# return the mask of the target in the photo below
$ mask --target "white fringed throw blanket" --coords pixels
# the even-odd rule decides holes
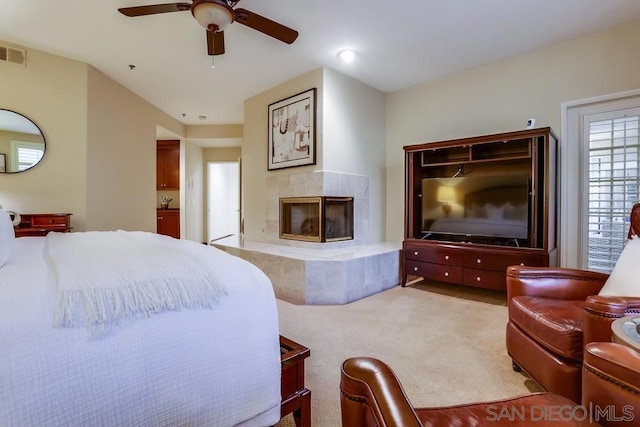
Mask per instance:
[[[57,302],[54,324],[59,327],[86,326],[93,336],[103,336],[114,327],[134,318],[147,317],[154,313],[171,310],[175,311],[187,308],[211,308],[226,292],[226,288],[206,262],[206,253],[210,248],[197,243],[144,232],[118,231],[67,233],[49,233],[46,238],[46,256],[57,287]]]

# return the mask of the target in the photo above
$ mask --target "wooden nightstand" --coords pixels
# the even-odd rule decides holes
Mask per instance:
[[[52,231],[61,232],[71,232],[70,218],[72,214],[68,213],[56,213],[26,214],[20,213],[21,221],[15,228],[15,233],[16,237],[33,236],[44,236]]]
[[[294,419],[297,427],[309,427],[311,424],[311,392],[305,387],[304,380],[304,360],[310,356],[310,349],[280,335],[281,359],[282,372],[281,375],[281,392],[282,396],[281,411],[281,418],[293,412]]]

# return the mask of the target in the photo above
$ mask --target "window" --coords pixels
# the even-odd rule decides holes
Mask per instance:
[[[560,240],[559,244],[560,266],[607,272],[612,269],[626,240],[629,224],[628,219],[631,207],[639,200],[638,188],[640,183],[640,143],[638,135],[638,125],[640,114],[640,89],[610,94],[562,103],[560,151],[560,197],[559,222]]]
[[[610,273],[623,249],[629,227],[629,214],[634,203],[639,202],[640,168],[640,142],[639,137],[640,109],[628,109],[598,114],[586,115],[584,119],[584,139],[587,145],[586,150],[588,154],[587,165],[586,217],[587,235],[586,267],[591,270]]]
[[[15,163],[13,170],[18,171],[22,171],[31,167],[40,161],[44,153],[43,147],[41,143],[36,143],[21,141],[11,141],[13,154],[13,158]]]

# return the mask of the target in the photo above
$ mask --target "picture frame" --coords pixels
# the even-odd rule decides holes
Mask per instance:
[[[2,153],[0,153],[0,173],[5,173],[6,171],[6,154]]]
[[[268,170],[272,170],[293,167],[316,164],[316,87],[273,103],[268,106]]]

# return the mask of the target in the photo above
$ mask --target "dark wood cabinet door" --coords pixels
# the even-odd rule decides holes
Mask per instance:
[[[169,236],[176,238],[180,238],[180,221],[179,210],[157,210],[157,233]]]
[[[157,190],[179,190],[179,170],[180,154],[179,141],[158,141],[157,150],[157,161],[156,165],[157,169]]]

